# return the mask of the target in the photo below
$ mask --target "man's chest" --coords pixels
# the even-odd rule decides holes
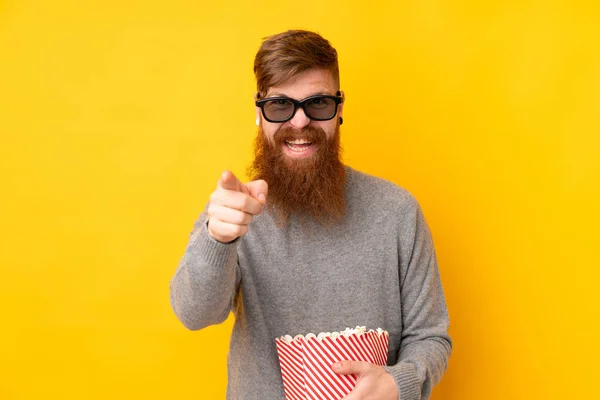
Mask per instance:
[[[398,253],[396,241],[392,238],[380,238],[376,241],[369,241],[347,235],[296,240],[292,237],[278,237],[267,240],[254,240],[251,245],[240,246],[239,257],[242,289],[247,296],[253,296],[265,307],[274,307],[302,314],[306,312],[312,315],[324,308],[341,307],[353,310],[368,309],[372,302],[376,302],[388,291],[399,287],[398,270]]]

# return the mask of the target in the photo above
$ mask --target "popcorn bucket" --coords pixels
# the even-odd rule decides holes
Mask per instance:
[[[347,375],[338,375],[330,368],[333,363],[343,360],[363,361],[382,366],[387,365],[388,341],[389,337],[388,332],[381,329],[366,331],[365,327],[357,327],[353,329],[348,328],[341,332],[324,332],[317,335],[310,333],[305,336],[299,334],[293,338],[288,335],[275,339],[277,347],[286,400],[339,400],[351,392],[356,384],[357,376],[353,374]]]

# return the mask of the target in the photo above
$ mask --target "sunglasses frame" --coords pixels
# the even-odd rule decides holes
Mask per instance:
[[[327,121],[333,119],[337,115],[339,103],[340,105],[344,101],[340,91],[337,91],[336,95],[313,95],[301,100],[295,100],[295,99],[283,96],[266,98],[260,100],[256,100],[255,105],[260,108],[263,116],[269,123],[283,123],[292,119],[295,115],[299,107],[302,108],[306,116],[310,119],[316,121]],[[309,116],[306,110],[306,102],[317,98],[328,98],[334,100],[335,104],[335,110],[332,116],[327,118],[313,118]],[[264,107],[267,102],[275,100],[286,100],[291,102],[294,106],[293,112],[291,113],[290,117],[284,120],[273,120],[267,117],[264,110]]]

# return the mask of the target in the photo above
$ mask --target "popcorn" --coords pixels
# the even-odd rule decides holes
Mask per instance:
[[[383,366],[387,364],[387,358],[389,333],[381,328],[367,330],[365,326],[358,326],[354,328],[348,328],[340,332],[322,332],[317,335],[309,332],[306,336],[300,335],[293,336],[287,335],[275,339],[277,347],[286,400],[338,400],[350,393],[356,384],[357,376],[353,374],[347,375],[338,375],[330,368],[333,363],[343,360],[364,361]]]

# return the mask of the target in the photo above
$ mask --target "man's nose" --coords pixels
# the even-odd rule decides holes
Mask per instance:
[[[290,123],[293,127],[297,129],[301,129],[308,125],[309,124],[311,120],[308,118],[304,112],[303,108],[299,107],[296,112],[294,116],[290,121]]]

